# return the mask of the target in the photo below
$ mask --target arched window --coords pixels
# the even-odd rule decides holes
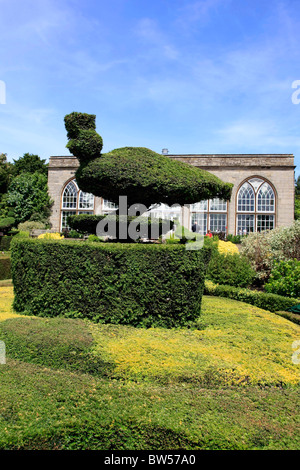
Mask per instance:
[[[272,230],[275,226],[275,194],[271,185],[262,178],[255,177],[249,179],[243,183],[238,192],[237,197],[237,204],[236,217],[237,221],[236,226],[236,234],[243,234],[256,231]]]
[[[80,190],[79,189],[75,179],[74,180],[69,181],[65,187],[62,194],[62,199],[61,222],[61,230],[68,228],[67,220],[68,216],[83,213],[94,214],[94,197],[92,194],[86,193]]]
[[[77,205],[77,196],[78,190],[77,186],[74,181],[70,181],[66,186],[63,193],[62,203],[62,207],[65,209],[76,209]]]
[[[192,228],[197,222],[197,231],[202,234],[205,235],[210,228],[210,231],[215,233],[220,232],[227,233],[227,202],[219,198],[215,198],[210,200],[206,200],[190,205],[190,215],[191,219],[190,222]]]

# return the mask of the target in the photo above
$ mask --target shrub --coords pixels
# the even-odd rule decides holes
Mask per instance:
[[[15,223],[15,218],[13,217],[5,217],[0,219],[0,231],[6,231],[10,229]]]
[[[141,217],[127,216],[129,217],[114,215],[101,215],[79,214],[68,217],[68,224],[72,229],[82,233],[96,235],[96,231],[98,223],[103,220],[112,221],[116,223],[116,239],[119,239],[119,224],[126,223],[126,233],[128,233],[128,229],[130,225],[140,229],[140,238],[151,238],[151,230],[156,228],[155,233],[159,236],[169,231],[173,227],[174,223],[173,221],[169,221],[162,219],[155,219],[148,217]]]
[[[219,253],[227,255],[228,254],[239,254],[239,251],[236,245],[233,243],[229,241],[227,241],[219,240],[218,245],[218,249]]]
[[[0,280],[12,279],[11,278],[11,262],[10,257],[6,256],[8,257],[1,257],[0,260]]]
[[[88,237],[88,242],[101,242],[101,240],[97,235],[91,234]]]
[[[227,237],[227,241],[229,241],[235,244],[240,244],[242,240],[242,236],[240,235],[236,235],[228,234]]]
[[[287,319],[288,320],[292,321],[292,322],[297,324],[300,325],[300,315],[298,314],[293,313],[289,311],[276,311],[276,314],[281,316],[282,317]]]
[[[269,280],[265,287],[266,292],[273,293],[285,296],[292,297],[300,297],[300,261],[296,260],[290,260],[288,261],[281,261],[277,262],[271,272]]]
[[[205,281],[204,293],[208,295],[212,295],[229,298],[244,302],[272,312],[282,311],[286,311],[294,305],[299,304],[300,300],[281,296],[276,294],[266,293],[261,291],[257,291],[244,288],[239,288],[226,285],[221,285],[215,284],[211,281]]]
[[[65,230],[60,234],[64,236],[64,238],[69,238],[82,239],[84,236],[85,235],[81,233],[76,230],[72,230],[73,229],[69,230]]]
[[[247,258],[236,253],[232,254],[225,254],[218,251],[214,251],[208,266],[206,278],[216,283],[239,287],[248,287],[252,282],[255,276],[255,272]]]
[[[206,248],[199,250],[187,250],[181,245],[151,244],[87,243],[71,240],[67,240],[19,239],[12,242],[12,276],[15,294],[14,306],[16,310],[39,316],[64,316],[85,318],[104,323],[116,323],[147,327],[153,326],[172,327],[187,325],[199,317],[204,283],[205,270],[210,256],[210,250]]]
[[[19,231],[15,236],[15,237],[20,238],[29,238],[30,236],[30,232],[28,231]]]
[[[292,226],[288,227],[279,227],[273,230],[259,233],[250,233],[247,237],[243,237],[241,249],[241,253],[247,257],[256,271],[256,278],[259,283],[263,284],[267,282],[276,261],[295,259],[300,260],[300,220],[296,220]]]
[[[14,211],[16,220],[18,223],[28,221],[33,214],[40,213],[45,220],[49,217],[52,202],[48,193],[47,182],[47,175],[37,172],[35,173],[22,173],[14,178],[12,180],[9,186],[7,199],[7,203]]]
[[[13,236],[11,236],[5,235],[1,237],[0,244],[0,250],[3,251],[9,251],[10,249],[10,245],[13,238]]]
[[[225,284],[237,287],[247,287],[251,284],[255,276],[255,272],[247,258],[239,254],[239,251],[236,245],[230,242],[226,242],[218,239],[205,237],[205,246],[211,246],[212,250],[211,258],[207,269],[206,278],[218,284]]]
[[[18,226],[18,230],[23,231],[28,231],[30,232],[32,230],[41,230],[45,229],[45,224],[41,222],[37,221],[25,221],[27,222],[19,223]]]
[[[41,239],[50,239],[59,240],[64,239],[64,236],[59,233],[53,233],[48,232],[41,234],[36,238]]]

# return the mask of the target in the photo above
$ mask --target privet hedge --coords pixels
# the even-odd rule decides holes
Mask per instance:
[[[182,245],[136,244],[117,244],[94,243],[67,240],[59,241],[53,240],[17,239],[12,242],[12,276],[15,294],[14,307],[17,311],[39,316],[61,316],[86,318],[96,322],[122,324],[146,327],[156,326],[163,327],[178,327],[190,324],[199,316],[204,285],[205,270],[210,254],[210,249],[194,250],[187,250]]]
[[[70,228],[84,234],[91,234],[96,235],[97,231],[97,226],[100,221],[110,220],[116,222],[115,226],[116,228],[116,238],[119,238],[119,224],[124,224],[126,227],[126,233],[128,233],[128,227],[131,225],[135,231],[140,233],[140,238],[151,238],[151,233],[155,233],[159,236],[167,232],[172,229],[174,225],[174,221],[158,218],[129,216],[109,215],[81,214],[69,216],[67,220]]]
[[[300,303],[300,299],[286,297],[275,294],[252,290],[251,289],[235,287],[227,285],[223,285],[215,284],[209,280],[205,280],[204,294],[208,295],[224,297],[244,302],[269,311],[271,312],[284,311],[288,310],[291,307]]]
[[[11,262],[10,257],[2,257],[4,258],[0,258],[0,280],[12,279],[11,278]]]

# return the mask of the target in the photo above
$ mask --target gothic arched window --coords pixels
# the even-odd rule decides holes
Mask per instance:
[[[272,230],[275,226],[275,193],[271,185],[262,178],[257,177],[253,177],[244,182],[240,188],[237,195],[236,220],[236,234],[243,234],[256,231]]]
[[[93,214],[94,212],[94,197],[92,194],[86,193],[80,190],[79,189],[75,179],[73,179],[67,183],[63,191],[62,196],[61,224],[61,230],[68,228],[67,220],[68,216],[82,213]]]

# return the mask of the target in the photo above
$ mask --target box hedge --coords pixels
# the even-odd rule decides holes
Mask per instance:
[[[101,243],[95,243],[65,240],[59,241],[53,240],[17,239],[12,242],[12,276],[15,294],[14,305],[15,310],[38,316],[61,316],[87,318],[96,322],[122,324],[147,327],[155,326],[166,327],[178,327],[190,324],[199,316],[204,285],[205,269],[210,257],[210,247],[199,250],[187,250],[181,245]]]
[[[0,260],[0,280],[4,280],[11,279],[11,260],[9,256],[5,257],[1,257]]]
[[[263,309],[270,311],[270,312],[285,311],[291,307],[300,303],[300,299],[290,298],[275,294],[258,291],[245,288],[241,288],[225,285],[214,284],[214,283],[206,279],[205,284],[204,293],[207,295],[211,295],[229,298],[250,304]]]

